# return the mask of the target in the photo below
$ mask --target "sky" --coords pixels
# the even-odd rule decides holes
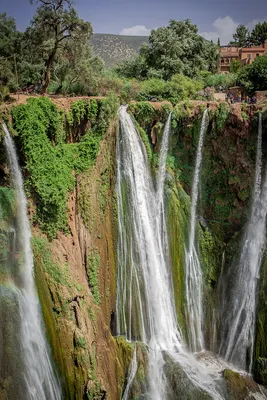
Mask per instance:
[[[231,0],[76,0],[75,7],[80,17],[87,21],[91,22],[95,33],[106,33],[136,35],[149,35],[150,30],[162,26],[167,25],[170,19],[182,20],[188,18],[199,27],[199,32],[207,39],[217,42],[219,36],[221,40],[221,44],[227,44],[232,38],[238,24],[243,23],[251,29],[257,23],[267,19],[267,0]],[[29,0],[0,0],[0,12],[5,12],[10,16],[15,17],[18,29],[23,31],[29,23],[37,6],[30,5]]]

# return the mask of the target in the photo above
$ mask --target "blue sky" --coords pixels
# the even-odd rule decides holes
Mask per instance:
[[[134,34],[149,34],[150,29],[156,28],[163,25],[166,25],[171,18],[179,20],[189,18],[199,26],[199,32],[208,39],[216,40],[220,35],[222,44],[226,43],[230,40],[235,29],[238,23],[244,23],[251,29],[258,21],[267,20],[267,0],[261,0],[155,0],[76,0],[76,8],[81,18],[91,22],[95,33]],[[16,18],[18,28],[23,31],[33,15],[36,6],[30,5],[29,0],[0,0],[0,12],[4,12]]]

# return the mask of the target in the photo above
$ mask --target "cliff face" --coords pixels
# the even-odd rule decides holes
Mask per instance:
[[[64,390],[64,398],[73,400],[92,399],[118,399],[126,381],[127,372],[134,349],[122,338],[115,338],[116,260],[117,226],[115,185],[116,175],[116,106],[114,98],[74,102],[69,111],[59,111],[45,99],[43,104],[22,105],[13,112],[13,132],[25,178],[25,184],[30,202],[29,211],[32,225],[36,280],[48,337]],[[226,270],[238,250],[242,229],[247,219],[254,176],[257,133],[257,110],[252,107],[244,109],[238,105],[230,108],[215,103],[210,105],[208,130],[205,139],[199,203],[198,241],[205,282],[205,337],[210,351],[218,350],[220,319],[214,315],[214,310],[218,309],[218,287],[224,253],[224,265]],[[173,109],[172,122],[172,134],[167,162],[166,195],[166,205],[175,298],[178,320],[185,339],[187,330],[184,308],[184,247],[188,239],[188,227],[190,212],[190,191],[201,118],[204,104],[192,102],[178,105]],[[171,107],[169,103],[155,104],[140,102],[129,106],[146,147],[153,171],[157,170],[159,146],[164,124]],[[259,296],[255,357],[255,375],[258,381],[266,384],[267,358],[266,289],[266,263],[264,260]],[[140,363],[133,389],[135,395],[141,394],[141,388],[145,385],[146,365],[146,350],[140,346],[138,351]],[[4,151],[0,155],[0,184],[7,190],[9,180]],[[267,117],[266,112],[263,116],[263,159],[267,158]],[[0,215],[0,239],[7,236],[6,230],[7,214]],[[227,379],[233,387],[236,378],[228,371]],[[250,385],[242,382],[244,390]],[[173,390],[177,390],[175,380]]]
[[[114,213],[113,195],[114,185],[114,142],[115,136],[114,127],[110,127],[101,144],[100,154],[90,171],[86,171],[77,178],[75,192],[69,196],[68,205],[69,209],[68,218],[70,234],[66,235],[59,233],[58,237],[48,244],[53,266],[46,264],[46,250],[42,245],[44,239],[38,230],[34,230],[34,251],[37,270],[36,274],[39,292],[43,306],[46,311],[44,315],[56,360],[65,378],[66,391],[70,399],[95,398],[103,398],[118,399],[118,382],[121,366],[117,358],[117,346],[110,329],[112,323],[115,304],[115,248],[113,227]]]

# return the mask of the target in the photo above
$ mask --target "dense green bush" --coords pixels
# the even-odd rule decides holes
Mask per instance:
[[[101,140],[117,108],[116,98],[113,96],[97,103],[94,99],[87,104],[80,101],[73,103],[71,109],[66,118],[67,123],[70,127],[77,126],[84,119],[88,119],[91,125],[88,131],[83,135],[78,143],[66,143],[63,122],[63,115],[59,113],[55,105],[48,98],[30,98],[26,104],[20,105],[12,110],[13,125],[18,134],[18,142],[25,156],[26,168],[28,175],[27,182],[31,189],[35,199],[37,209],[36,220],[49,237],[55,237],[58,230],[67,230],[67,202],[68,192],[74,190],[75,178],[72,171],[78,173],[84,170],[94,163],[100,147]]]
[[[203,83],[199,80],[191,79],[181,74],[177,74],[172,77],[170,81],[165,81],[161,79],[155,78],[143,81],[141,85],[141,90],[139,96],[140,100],[155,100],[160,101],[165,100],[169,100],[174,103],[190,98],[194,98],[197,94],[203,87]]]
[[[208,74],[204,73],[206,74],[200,74],[199,78],[203,80],[204,86],[205,87],[213,87],[217,90],[219,90],[220,85],[221,86],[223,90],[229,89],[228,88],[236,85],[237,79],[237,75],[233,73],[227,74]]]
[[[229,116],[229,106],[225,103],[220,103],[219,107],[217,109],[216,108],[214,121],[215,125],[215,129],[220,130],[222,130],[224,127],[226,123]]]
[[[267,55],[260,57],[256,57],[255,61],[251,65],[247,65],[242,68],[238,73],[238,82],[245,87],[248,92],[253,92],[259,90],[267,90]]]
[[[128,102],[131,100],[138,100],[141,84],[135,79],[131,79],[123,78],[114,71],[104,71],[99,78],[97,84],[97,94],[101,96],[106,96],[112,92],[116,94],[120,98],[122,102]]]
[[[127,103],[132,100],[143,101],[151,100],[158,101],[169,100],[174,103],[189,98],[195,98],[198,92],[203,88],[203,84],[202,80],[191,79],[183,75],[179,74],[175,75],[168,81],[155,77],[141,81],[137,81],[136,79],[131,79],[121,78],[115,74],[110,73],[102,76],[98,83],[98,91],[99,95],[105,96],[112,91],[119,97],[122,103]]]

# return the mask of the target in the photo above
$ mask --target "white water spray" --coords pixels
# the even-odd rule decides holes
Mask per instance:
[[[188,327],[188,336],[190,348],[193,352],[199,351],[204,348],[204,340],[202,328],[203,322],[203,284],[202,271],[199,258],[197,252],[195,240],[196,226],[196,211],[198,198],[200,174],[202,159],[202,151],[205,133],[207,126],[207,117],[208,109],[206,109],[203,114],[197,151],[195,169],[193,178],[190,222],[189,245],[185,250],[186,278],[186,303],[187,309],[186,311]]]
[[[5,124],[3,124],[5,135],[5,142],[11,175],[12,182],[15,189],[17,205],[17,235],[19,243],[21,261],[19,271],[16,271],[16,282],[10,277],[10,287],[18,303],[20,320],[20,337],[22,349],[24,369],[20,373],[24,376],[26,391],[23,396],[24,400],[61,400],[61,392],[59,383],[54,374],[53,368],[50,359],[50,354],[43,330],[42,316],[34,281],[33,257],[30,240],[31,240],[31,233],[30,226],[27,214],[27,202],[23,188],[23,180],[17,159],[15,147],[11,137]]]
[[[255,331],[256,305],[257,289],[263,252],[265,247],[266,222],[267,204],[267,170],[265,180],[261,189],[262,151],[262,117],[260,113],[259,118],[258,140],[257,149],[255,179],[252,206],[248,223],[243,237],[240,255],[238,262],[233,263],[228,272],[225,280],[228,285],[224,293],[229,292],[228,297],[224,305],[222,337],[220,349],[220,353],[225,359],[241,369],[251,372],[253,359]]]

